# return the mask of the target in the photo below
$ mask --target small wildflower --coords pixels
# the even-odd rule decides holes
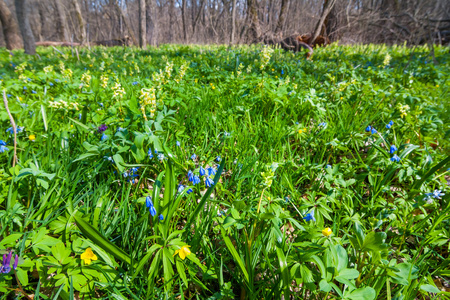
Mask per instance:
[[[372,128],[373,127],[369,125],[369,126],[366,127],[365,131],[367,132],[371,132]]]
[[[326,122],[322,122],[317,126],[325,128],[327,125],[327,123]]]
[[[190,187],[186,192],[187,194],[191,194],[193,191]]]
[[[157,214],[156,210],[154,206],[150,206],[149,209],[149,211],[152,217],[153,217]]]
[[[201,166],[200,167],[199,172],[200,176],[204,176],[206,173],[205,169]]]
[[[396,146],[394,145],[392,145],[391,144],[389,153],[392,154],[393,154],[398,150]]]
[[[220,162],[221,160],[221,156],[217,156],[216,159],[217,162]]]
[[[86,249],[84,253],[82,253],[80,257],[83,261],[84,259],[84,263],[87,265],[91,264],[91,260],[92,261],[98,260],[97,256],[93,253],[92,249],[90,247]]]
[[[188,180],[192,182],[193,182],[194,178],[194,175],[192,171],[190,170],[189,169],[187,176],[188,176]]]
[[[196,175],[195,174],[192,181],[194,185],[196,185],[200,183],[200,178]]]
[[[306,214],[305,217],[303,217],[304,220],[308,222],[309,221],[316,221],[315,217],[314,216],[314,210],[312,211],[311,212]]]
[[[29,135],[29,140],[34,142],[36,140],[36,136],[33,134],[31,135]]]
[[[181,145],[179,141],[176,141],[176,146],[180,147]]]
[[[394,154],[393,158],[392,156],[390,160],[393,162],[399,162],[400,161],[400,157],[396,154]]]
[[[145,204],[146,202],[146,207],[149,208],[152,206],[153,206],[153,204],[151,196],[147,196],[146,199]]]
[[[208,169],[207,167],[208,175],[211,176],[216,174],[216,170],[212,167],[209,167]]]
[[[158,156],[158,160],[162,162],[165,158],[165,155],[163,153],[159,153]]]
[[[214,185],[214,181],[209,177],[207,177],[205,181],[205,183],[206,187],[210,187],[210,186]]]
[[[390,129],[393,125],[394,124],[392,120],[386,125],[387,130],[388,129]]]
[[[107,139],[109,137],[107,135],[103,133],[101,137],[101,141],[103,141]]]
[[[437,189],[432,193],[432,197],[437,199],[441,199],[440,197],[444,196],[445,194],[440,191],[442,190],[437,190]]]
[[[162,221],[164,220],[164,217],[161,213],[159,216],[159,220]]]
[[[197,158],[196,154],[194,154],[196,153],[192,154],[191,159],[194,160]]]
[[[0,266],[0,274],[2,273],[6,274],[10,272],[11,270],[10,262],[12,257],[12,251],[7,254],[9,255],[4,254],[3,256],[3,260],[1,265]]]
[[[182,193],[184,191],[185,187],[184,185],[180,184],[178,187],[177,191],[178,193]]]
[[[371,132],[371,134],[376,134],[377,132],[377,130],[376,129],[372,127]]]
[[[187,256],[191,254],[191,252],[189,248],[190,246],[188,245],[184,245],[186,246],[181,247],[181,249],[175,251],[174,255],[172,256],[176,256],[178,254],[181,259],[184,260]]]
[[[153,155],[151,149],[148,150],[148,155],[151,160],[153,157]]]
[[[327,237],[331,235],[332,234],[332,230],[330,228],[326,228],[322,230],[322,234]]]
[[[2,140],[0,140],[0,153],[4,153],[4,152],[9,150],[6,146],[6,142],[5,142]]]
[[[107,130],[108,127],[104,124],[102,124],[102,125],[98,127],[97,131],[100,133],[102,133]]]

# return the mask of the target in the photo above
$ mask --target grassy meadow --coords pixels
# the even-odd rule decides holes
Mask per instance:
[[[372,45],[332,46],[316,49],[310,61],[301,54],[259,46],[185,46],[169,45],[143,50],[136,48],[39,48],[36,57],[0,49],[0,84],[3,102],[0,113],[0,299],[370,299],[450,299],[450,56],[448,47],[416,47]]]

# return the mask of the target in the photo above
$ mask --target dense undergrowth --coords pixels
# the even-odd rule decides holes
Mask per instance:
[[[192,299],[304,299],[447,299],[449,292],[450,199],[449,194],[450,143],[449,48],[435,46],[434,55],[425,47],[333,46],[317,49],[311,62],[296,54],[261,47],[165,46],[143,50],[132,48],[39,49],[37,57],[1,50],[1,87],[17,127],[17,163],[14,159],[14,132],[4,106],[0,111],[0,252],[3,256],[0,279],[0,298],[68,299],[81,298],[147,299],[151,298]]]

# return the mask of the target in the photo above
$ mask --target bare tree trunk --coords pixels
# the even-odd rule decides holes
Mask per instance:
[[[70,34],[68,30],[68,25],[67,23],[65,11],[63,6],[61,2],[61,0],[54,0],[55,2],[56,7],[57,11],[57,27],[56,25],[59,35],[59,39],[62,41],[66,42],[70,41]]]
[[[275,34],[277,35],[282,31],[285,21],[286,15],[288,8],[289,4],[289,0],[282,0],[281,2],[281,6],[279,15],[276,28],[275,30]]]
[[[145,48],[146,46],[146,5],[145,0],[139,0],[139,45],[141,48]]]
[[[32,55],[36,54],[35,47],[36,49],[34,36],[33,36],[28,16],[28,9],[27,5],[26,0],[15,0],[15,4],[17,17],[21,33],[23,38],[25,53]]]
[[[186,19],[186,1],[188,0],[181,0],[182,2],[182,8],[181,6],[182,12],[182,16],[183,34],[183,38],[185,43],[187,43],[187,36]]]
[[[150,22],[147,22],[147,32],[149,44],[153,46],[157,45],[158,41],[158,21],[157,14],[156,9],[157,11],[157,5],[155,0],[147,0],[147,20],[150,20]]]
[[[23,41],[20,33],[18,24],[17,23],[9,9],[3,0],[0,0],[0,19],[2,26],[6,44],[6,48],[10,50],[16,49],[23,48]]]
[[[130,35],[134,45],[138,45],[137,41],[134,34],[133,30],[123,12],[117,1],[114,1],[114,4],[120,17],[124,23],[126,28]]]
[[[169,33],[168,35],[169,43],[172,43],[173,41],[173,27],[174,23],[175,11],[174,0],[169,0]]]
[[[313,35],[310,41],[311,46],[312,45],[320,34],[323,25],[326,18],[335,4],[336,2],[336,0],[324,0],[324,6],[321,17],[320,18],[317,24]]]
[[[231,25],[231,33],[230,44],[234,44],[235,36],[236,18],[236,0],[233,0],[232,3],[232,8]]]
[[[82,14],[80,6],[78,2],[78,0],[71,0],[75,9],[75,10],[79,24],[80,33],[81,39],[81,41],[80,41],[82,45],[86,43],[87,42],[86,35],[86,28],[85,21]]]
[[[254,42],[258,40],[260,38],[261,34],[261,30],[259,22],[258,11],[257,4],[256,0],[247,0],[248,12],[250,19],[250,34],[249,39],[250,37],[250,42]]]

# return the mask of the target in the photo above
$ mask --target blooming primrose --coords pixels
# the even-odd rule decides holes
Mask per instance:
[[[331,235],[332,234],[332,230],[330,228],[326,228],[322,230],[322,234],[327,237]]]
[[[91,264],[91,260],[92,261],[98,260],[97,256],[93,253],[92,249],[90,247],[86,249],[84,253],[82,253],[80,257],[83,261],[84,259],[84,263],[87,265]]]
[[[179,250],[176,250],[173,256],[176,256],[178,254],[181,259],[184,260],[187,256],[191,254],[189,247],[192,247],[188,245],[184,245],[186,246],[182,246]]]

